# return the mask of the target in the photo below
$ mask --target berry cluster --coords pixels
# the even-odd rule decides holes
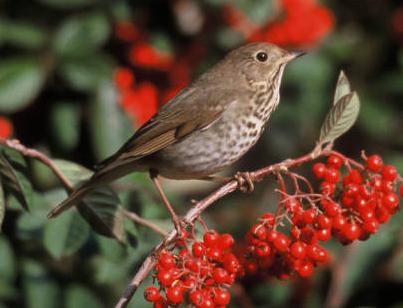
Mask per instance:
[[[312,0],[282,0],[278,2],[282,12],[276,16],[266,24],[260,27],[255,26],[251,20],[244,14],[232,6],[228,5],[224,7],[223,14],[224,19],[229,26],[235,30],[242,33],[248,41],[267,41],[282,46],[304,47],[307,45],[311,45],[316,43],[326,36],[332,29],[334,25],[334,16],[330,10]]]
[[[247,245],[247,251],[242,260],[246,274],[274,275],[280,278],[287,278],[292,275],[297,275],[301,277],[309,277],[313,272],[314,267],[319,264],[328,262],[330,254],[319,244],[334,237],[344,244],[348,244],[355,240],[366,240],[372,234],[377,232],[380,224],[387,222],[390,216],[396,213],[400,202],[396,193],[398,176],[396,168],[390,165],[384,165],[380,156],[373,155],[365,159],[365,166],[336,153],[329,156],[326,163],[316,163],[313,167],[313,173],[320,181],[320,193],[302,193],[297,182],[302,178],[290,173],[297,190],[294,195],[288,195],[285,191],[285,184],[280,190],[282,197],[276,215],[266,213],[259,219],[259,223],[252,226],[246,235]],[[399,190],[403,197],[403,185]],[[342,178],[342,172],[346,173]]]
[[[153,286],[147,287],[144,295],[146,300],[153,303],[155,307],[163,307],[169,305],[176,305],[188,303],[196,307],[224,307],[230,302],[230,294],[227,288],[233,284],[236,277],[240,274],[241,270],[239,261],[231,251],[234,241],[233,237],[229,234],[218,234],[215,230],[210,230],[205,233],[202,241],[189,240],[193,243],[189,249],[188,245],[189,239],[182,238],[175,246],[179,251],[176,253],[165,250],[159,254],[155,272],[155,276],[159,284],[160,288]]]
[[[158,109],[161,105],[165,103],[190,82],[193,69],[200,61],[204,53],[205,48],[197,42],[181,49],[186,51],[182,54],[176,54],[172,52],[171,48],[165,48],[168,50],[162,50],[153,45],[146,30],[132,21],[122,21],[117,23],[115,30],[115,36],[127,51],[126,61],[131,65],[115,69],[114,80],[119,96],[119,102],[124,111],[131,117],[135,126],[143,125]],[[136,70],[136,82],[134,82],[134,75],[131,68]],[[158,81],[158,87],[155,85]]]
[[[324,228],[318,224],[320,222],[325,224],[329,223],[320,216],[316,219],[311,217],[315,216],[311,210],[306,210],[304,213],[304,223],[291,228],[290,235],[286,235],[285,232],[279,230],[279,225],[271,213],[264,213],[257,224],[253,225],[246,235],[247,245],[247,252],[243,260],[244,270],[247,275],[254,275],[258,274],[263,276],[272,275],[284,280],[294,274],[305,278],[311,276],[313,269],[317,264],[329,262],[329,254],[324,248],[320,246],[318,241],[324,241],[330,239],[330,234],[323,232]],[[303,209],[296,199],[290,199],[287,206],[293,209],[296,213]],[[318,228],[313,227],[314,223]]]
[[[399,206],[399,201],[398,196],[395,192],[397,188],[398,173],[395,167],[390,165],[384,165],[381,156],[374,155],[364,158],[366,162],[365,167],[355,162],[355,168],[351,167],[348,159],[338,155],[330,155],[326,164],[320,163],[316,163],[313,167],[313,172],[316,178],[320,179],[320,183],[321,190],[325,197],[321,200],[320,205],[321,209],[328,218],[332,220],[331,229],[333,234],[343,243],[349,243],[357,239],[364,240],[378,231],[380,225],[388,221],[391,215],[395,214]],[[341,172],[343,167],[347,169],[346,174],[341,178]]]

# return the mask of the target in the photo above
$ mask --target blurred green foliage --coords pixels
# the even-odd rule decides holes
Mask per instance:
[[[130,121],[117,104],[112,78],[114,69],[122,63],[125,55],[113,36],[113,26],[118,19],[149,16],[149,29],[155,45],[165,50],[172,50],[172,42],[197,39],[183,36],[176,28],[168,1],[35,0],[0,0],[0,113],[9,117],[15,126],[15,136],[25,144],[66,160],[53,160],[73,183],[91,174],[81,165],[90,166],[114,152],[133,132]],[[118,185],[132,188],[119,193],[119,198],[110,188],[91,194],[86,200],[87,206],[77,211],[71,211],[51,222],[46,219],[47,212],[66,196],[56,178],[38,162],[27,161],[15,151],[1,151],[0,170],[3,176],[0,196],[0,307],[109,307],[114,304],[144,257],[160,238],[143,227],[137,227],[127,221],[123,224],[115,224],[116,217],[123,220],[123,208],[128,208],[168,229],[167,215],[158,204],[145,174],[136,174],[123,179]],[[312,148],[319,136],[320,124],[331,105],[333,88],[339,69],[344,69],[360,96],[362,105],[357,125],[336,143],[337,150],[356,158],[364,148],[368,153],[378,152],[403,173],[403,40],[394,33],[390,23],[391,17],[401,3],[397,1],[329,1],[325,3],[333,10],[338,24],[335,31],[319,46],[287,68],[283,84],[281,105],[272,118],[269,131],[235,169],[248,170],[290,157],[301,155]],[[402,226],[403,218],[401,213],[367,242],[359,243],[350,249],[342,292],[349,306],[401,307],[403,303],[402,287],[403,249]],[[311,282],[281,282],[273,280],[252,285],[246,289],[250,301],[257,307],[284,307],[291,306],[322,307],[328,294],[332,267],[319,270]],[[240,236],[262,211],[273,208],[275,201],[270,184],[263,184],[252,197],[236,194],[222,201],[205,215],[210,226]],[[242,37],[227,27],[217,26],[217,32],[205,32],[206,41],[212,42],[202,68],[220,58],[224,50],[240,43]],[[275,6],[272,1],[261,0],[245,1],[237,0],[233,3],[259,24],[267,19]],[[191,183],[171,190],[171,199],[182,213],[198,191],[202,195],[207,192],[197,188],[200,183]],[[209,0],[200,4],[206,12],[214,12],[225,1]],[[142,297],[143,284],[129,307],[149,307]],[[345,252],[345,248],[331,244],[336,264]],[[238,300],[233,300],[234,307],[241,307]],[[98,234],[115,237],[119,242]],[[212,18],[211,23],[220,22]]]

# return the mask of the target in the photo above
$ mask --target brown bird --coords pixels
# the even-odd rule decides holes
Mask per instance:
[[[73,191],[70,196],[49,213],[47,217],[52,218],[79,202],[90,191],[94,188],[112,181],[134,171],[148,171],[178,228],[178,219],[163,192],[158,179],[158,175],[173,179],[214,179],[213,175],[242,157],[259,139],[271,114],[278,106],[280,85],[284,69],[287,63],[304,53],[298,52],[290,52],[268,43],[252,43],[233,50],[222,60],[168,102],[146,123],[112,156],[99,164],[93,176]]]

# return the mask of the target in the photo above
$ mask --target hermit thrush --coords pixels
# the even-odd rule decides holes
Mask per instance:
[[[119,151],[101,163],[91,178],[72,192],[70,196],[49,213],[48,217],[53,217],[80,201],[87,192],[100,185],[105,184],[134,171],[149,171],[165,202],[167,202],[155,175],[159,174],[167,178],[178,179],[190,179],[205,178],[210,176],[236,161],[246,153],[259,139],[270,116],[279,103],[279,89],[285,65],[303,53],[297,52],[290,52],[273,45],[265,43],[252,43],[231,51],[226,57],[168,102],[123,145]]]

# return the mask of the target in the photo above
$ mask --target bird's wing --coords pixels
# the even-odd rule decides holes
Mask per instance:
[[[145,124],[113,155],[99,164],[97,169],[108,169],[117,165],[134,161],[158,151],[178,141],[187,136],[196,130],[206,128],[215,121],[219,119],[225,109],[231,104],[236,102],[234,91],[219,89],[212,91],[209,89],[198,90],[191,88],[183,91],[160,109],[158,113]]]

